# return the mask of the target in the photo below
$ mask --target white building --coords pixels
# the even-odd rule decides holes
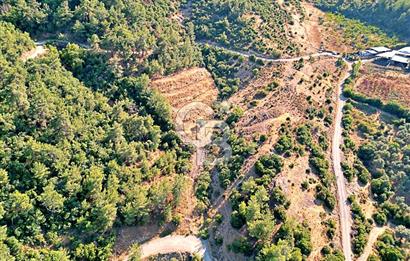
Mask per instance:
[[[372,47],[364,51],[360,51],[359,54],[360,56],[365,57],[373,57],[378,55],[384,53],[391,51],[392,50],[386,47],[380,46],[378,47]]]
[[[399,50],[398,50],[402,55],[403,56],[410,56],[410,46],[402,48]]]
[[[402,66],[409,68],[410,64],[410,45],[409,47],[405,47],[398,50],[389,51],[380,53],[374,56],[378,57],[376,58],[384,59],[388,61],[388,65],[393,64],[399,65]]]
[[[379,47],[373,47],[369,48],[369,49],[374,51],[380,54],[381,53],[388,52],[392,50],[386,47],[381,46]]]

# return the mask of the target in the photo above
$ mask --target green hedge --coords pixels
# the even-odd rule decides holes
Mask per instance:
[[[403,118],[407,120],[405,121],[410,121],[410,110],[394,101],[390,101],[386,103],[383,103],[380,99],[376,98],[370,98],[363,95],[354,91],[350,88],[345,88],[343,92],[344,96],[352,99],[359,102],[365,103],[369,105],[373,106],[379,109],[394,115],[400,118]]]

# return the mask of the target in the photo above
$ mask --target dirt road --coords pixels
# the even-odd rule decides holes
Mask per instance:
[[[266,55],[263,55],[252,52],[235,50],[210,42],[206,42],[205,41],[201,42],[198,43],[200,43],[209,45],[229,52],[249,58],[250,56],[254,56],[258,59],[268,62],[293,62],[302,59],[306,60],[312,57],[319,57],[324,56],[336,58],[340,58],[342,56],[341,55],[330,52],[325,51],[323,52],[319,52],[301,56],[286,58],[278,58],[270,57]]]
[[[167,237],[155,239],[141,245],[141,258],[146,258],[150,256],[154,256],[160,254],[174,253],[176,252],[185,253],[198,254],[203,257],[204,261],[212,261],[211,257],[207,250],[205,243],[198,238],[193,236],[167,236]]]
[[[386,229],[386,227],[376,227],[371,230],[367,243],[362,255],[356,260],[359,261],[367,261],[368,257],[371,253],[373,249],[373,247],[378,238]]]
[[[336,110],[334,135],[332,141],[332,153],[333,167],[336,178],[337,184],[337,189],[339,208],[340,227],[341,231],[342,242],[343,252],[347,261],[352,261],[351,236],[351,217],[350,210],[347,199],[347,195],[345,183],[345,179],[343,173],[341,165],[341,158],[342,152],[340,147],[342,143],[342,126],[343,108],[347,99],[343,95],[343,85],[345,81],[350,75],[352,68],[352,64],[347,62],[346,63],[348,67],[348,72],[341,80],[338,91],[337,109]]]

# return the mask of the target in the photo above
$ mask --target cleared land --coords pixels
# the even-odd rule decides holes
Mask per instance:
[[[322,108],[330,106],[335,107],[337,87],[342,76],[342,70],[336,66],[336,58],[318,57],[304,60],[302,68],[298,68],[298,61],[273,64],[262,69],[257,77],[229,99],[229,103],[240,106],[245,112],[235,127],[235,131],[250,140],[255,139],[262,134],[267,135],[267,141],[257,148],[257,152],[246,161],[242,170],[246,177],[255,176],[253,165],[258,157],[271,152],[280,135],[278,131],[282,124],[286,122],[293,128],[308,121],[319,130],[326,132],[329,138],[332,132],[331,126],[324,126],[320,120],[307,120],[306,110],[311,107]],[[315,174],[305,172],[310,168],[307,156],[300,157],[292,156],[287,158],[284,169],[279,175],[275,177],[273,183],[282,189],[291,204],[287,213],[289,218],[293,218],[299,222],[306,222],[311,229],[312,242],[314,250],[308,260],[315,260],[321,257],[320,249],[325,245],[331,242],[340,247],[338,231],[333,241],[327,238],[323,221],[329,219],[338,220],[337,211],[327,211],[319,204],[315,198],[314,184],[318,182],[318,178]],[[239,256],[225,249],[228,245],[245,231],[233,229],[229,223],[229,218],[232,210],[230,206],[222,204],[218,211],[225,217],[223,223],[215,229],[215,234],[224,237],[223,245],[216,251],[217,256],[223,256],[233,260],[245,260],[243,256]],[[309,179],[312,185],[306,190],[301,190],[301,183]],[[327,157],[330,162],[330,151],[327,151]],[[276,228],[280,227],[279,223]]]
[[[392,101],[396,101],[405,106],[410,106],[410,75],[402,72],[396,71],[386,71],[374,66],[370,64],[363,67],[361,71],[361,76],[358,80],[356,84],[355,89],[360,92],[369,97],[382,99],[385,102]]]
[[[163,95],[171,105],[175,112],[177,111],[186,105],[193,102],[201,102],[211,106],[216,99],[219,91],[216,88],[211,75],[205,68],[192,68],[187,70],[179,72],[173,75],[158,79],[152,81],[151,86]]]

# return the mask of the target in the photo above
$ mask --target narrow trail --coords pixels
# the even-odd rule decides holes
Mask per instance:
[[[82,48],[87,49],[91,49],[91,46],[85,43],[75,42],[67,40],[54,39],[50,38],[51,39],[46,39],[38,41],[35,42],[37,46],[43,46],[47,44],[54,43],[65,45],[67,45],[71,43],[74,44],[76,44]]]
[[[373,247],[378,238],[381,234],[383,234],[386,229],[386,227],[376,227],[372,229],[369,235],[368,241],[362,255],[356,260],[359,261],[367,261],[367,260],[373,249]]]
[[[347,195],[344,176],[341,167],[341,157],[342,153],[340,146],[342,143],[342,122],[343,110],[346,100],[342,93],[345,80],[350,76],[352,68],[352,63],[345,61],[348,67],[348,73],[342,79],[339,85],[336,115],[335,120],[335,128],[332,145],[332,154],[333,166],[337,183],[337,187],[341,232],[343,251],[347,261],[352,261],[352,257],[351,240],[350,236],[351,232],[351,220],[350,209],[347,202]],[[186,237],[178,235],[175,235],[151,240],[141,246],[142,253],[142,257],[148,257],[153,255],[170,253],[175,252],[182,252],[197,253],[204,257],[204,261],[209,261],[213,260],[206,243],[195,236],[190,236]],[[208,44],[213,46],[248,58],[252,56],[264,61],[281,63],[297,61],[301,59],[308,59],[312,57],[327,57],[340,58],[343,56],[329,52],[319,52],[308,55],[288,58],[274,58],[262,55],[244,51],[239,51],[227,48],[213,43],[205,42],[200,42],[203,44]],[[232,189],[237,187],[241,181],[246,177],[242,175],[235,181],[229,187],[215,202],[211,208],[210,213],[215,212],[230,195]],[[49,40],[36,43],[39,47],[51,41]],[[79,45],[84,48],[90,48],[86,45]],[[243,169],[249,171],[249,165]],[[64,43],[68,43],[65,41],[58,41]]]
[[[342,240],[343,253],[344,253],[346,261],[352,261],[351,236],[351,219],[350,208],[348,204],[347,197],[347,193],[345,184],[345,180],[342,169],[341,164],[341,158],[342,152],[340,147],[342,143],[342,126],[343,108],[346,102],[346,99],[343,95],[343,86],[346,79],[350,77],[352,69],[352,64],[345,61],[348,67],[348,72],[341,80],[338,90],[338,98],[336,108],[335,124],[335,128],[333,137],[332,142],[332,153],[333,167],[336,178],[339,210],[340,228]]]
[[[319,57],[324,56],[336,58],[340,58],[342,56],[332,52],[326,51],[309,54],[295,57],[283,58],[277,58],[248,51],[242,51],[231,49],[215,43],[206,41],[200,41],[197,43],[203,44],[207,44],[213,47],[227,51],[248,58],[252,56],[253,56],[258,59],[268,62],[292,62],[297,61],[301,59],[308,59],[312,57]]]

